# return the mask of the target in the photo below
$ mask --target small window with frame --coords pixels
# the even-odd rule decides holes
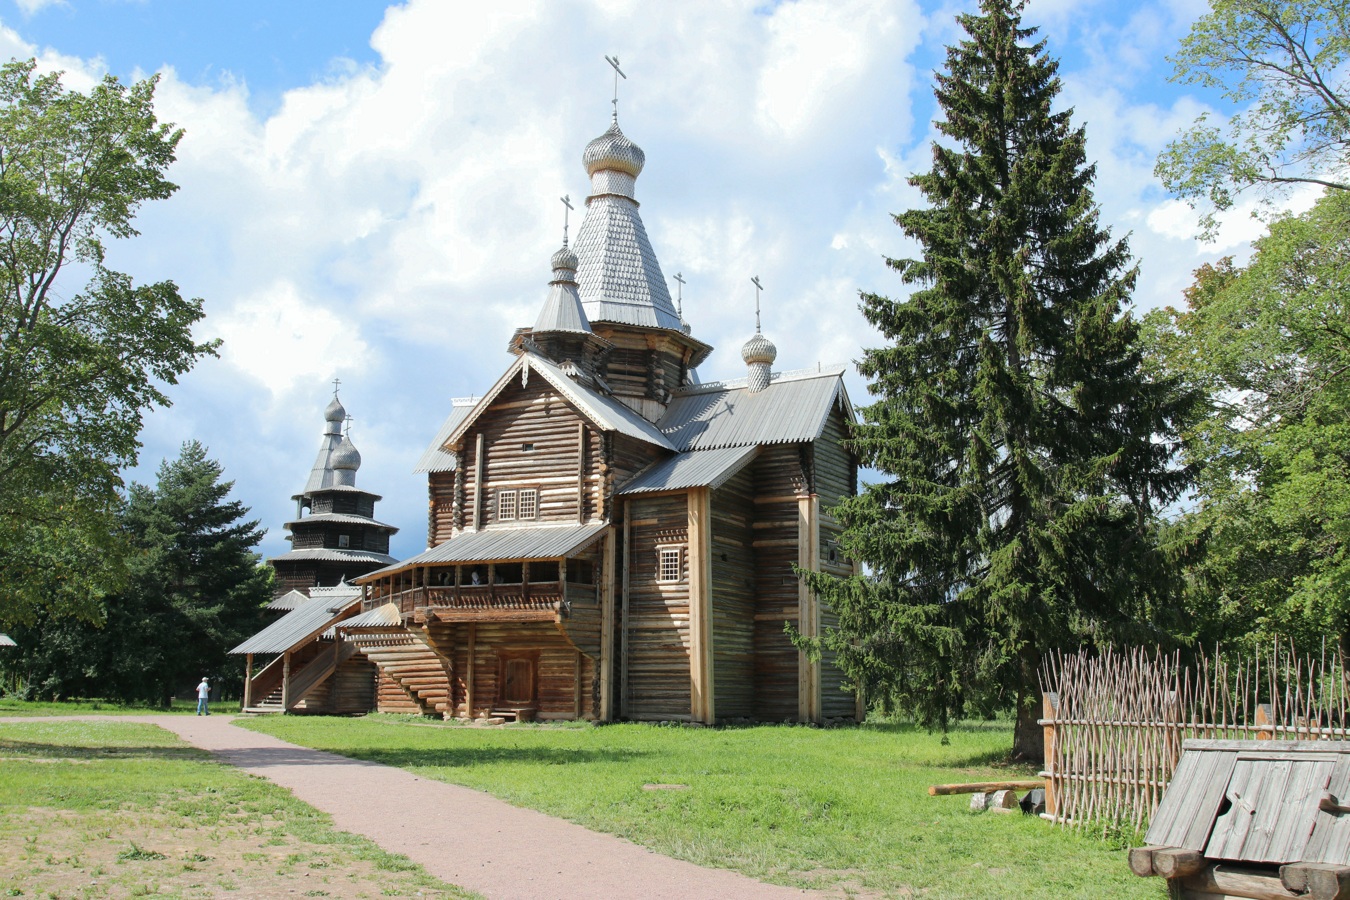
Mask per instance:
[[[658,564],[657,581],[661,583],[677,583],[683,580],[682,554],[684,549],[680,546],[658,547]]]
[[[514,521],[517,517],[518,499],[516,490],[499,490],[497,494],[497,517],[499,521]]]
[[[538,504],[538,489],[519,489],[518,496],[518,518],[522,520],[533,520],[537,518]]]
[[[341,549],[348,549],[350,546],[350,536],[346,534],[339,534],[337,540],[337,546]]]

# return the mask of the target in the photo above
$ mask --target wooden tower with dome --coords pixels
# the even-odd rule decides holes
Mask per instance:
[[[325,426],[319,452],[303,490],[291,498],[296,502],[296,519],[285,523],[291,550],[268,560],[274,569],[278,597],[297,590],[307,595],[310,588],[336,586],[396,561],[389,553],[390,536],[399,530],[374,518],[374,506],[382,497],[356,487],[356,476],[362,458],[343,427],[348,415],[335,392],[324,413]]]
[[[428,551],[360,576],[363,614],[335,628],[381,669],[380,708],[466,718],[815,722],[856,717],[858,701],[829,656],[815,662],[794,647],[784,626],[813,636],[834,619],[796,575],[793,567],[847,574],[854,569],[836,548],[840,527],[828,510],[857,489],[857,462],[842,442],[854,417],[838,366],[774,372],[777,350],[758,327],[742,349],[746,378],[701,385],[695,371],[712,353],[677,311],[639,213],[635,189],[646,155],[620,129],[616,115],[581,156],[591,187],[574,247],[563,236],[537,319],[510,338],[511,362],[480,398],[455,402],[416,470],[428,474]]]

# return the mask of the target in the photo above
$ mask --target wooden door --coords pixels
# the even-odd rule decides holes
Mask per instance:
[[[530,706],[535,704],[537,695],[537,653],[511,653],[502,655],[499,679],[500,688],[499,693],[501,704],[507,706]]]

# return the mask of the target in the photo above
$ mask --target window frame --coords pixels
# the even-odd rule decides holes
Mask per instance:
[[[685,546],[681,544],[657,545],[657,563],[656,580],[658,584],[676,584],[683,583],[685,579],[685,562],[684,558]],[[666,578],[667,570],[666,563],[673,553],[674,563],[674,578]]]
[[[496,493],[496,520],[501,521],[516,521],[518,517],[518,491],[514,489],[498,489]],[[509,514],[508,516],[506,502],[509,498]]]
[[[516,507],[518,521],[534,521],[538,519],[539,503],[539,488],[521,488],[516,491],[517,496]],[[524,509],[526,496],[530,501],[530,514],[526,516]]]

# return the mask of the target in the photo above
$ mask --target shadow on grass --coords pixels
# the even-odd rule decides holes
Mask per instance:
[[[418,748],[395,748],[365,749],[347,752],[363,760],[401,768],[418,767],[459,768],[480,765],[507,764],[552,765],[572,765],[623,764],[653,755],[651,751],[631,749],[570,749],[539,747],[465,747],[432,749]]]
[[[27,757],[36,760],[49,760],[104,761],[126,759],[146,759],[192,761],[199,762],[210,758],[206,751],[191,747],[120,746],[112,747],[84,747],[40,742],[0,739],[0,757],[19,758]]]

